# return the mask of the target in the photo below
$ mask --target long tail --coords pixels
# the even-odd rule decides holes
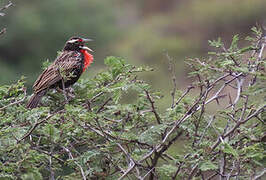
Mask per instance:
[[[29,109],[32,109],[37,107],[40,102],[42,98],[46,93],[47,90],[43,90],[41,91],[33,94],[28,102],[26,107]]]

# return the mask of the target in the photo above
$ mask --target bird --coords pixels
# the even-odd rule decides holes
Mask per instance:
[[[80,37],[74,36],[69,39],[65,44],[59,56],[55,59],[53,63],[48,66],[39,76],[35,82],[33,86],[33,93],[26,106],[29,110],[30,109],[36,108],[41,101],[42,98],[47,92],[50,89],[58,88],[64,91],[66,87],[67,88],[75,83],[80,77],[83,72],[90,66],[93,61],[93,55],[89,52],[94,52],[84,44],[88,42],[93,40]]]

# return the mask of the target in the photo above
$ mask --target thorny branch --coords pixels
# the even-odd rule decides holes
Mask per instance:
[[[144,88],[140,90],[145,103],[140,108],[134,105],[115,112],[110,111],[114,99],[106,92],[96,92],[89,100],[83,99],[83,106],[86,114],[78,119],[79,111],[68,119],[60,115],[60,125],[67,121],[83,130],[74,133],[86,138],[81,140],[77,137],[72,136],[72,128],[68,134],[71,140],[63,145],[54,143],[60,153],[65,155],[76,164],[83,179],[85,180],[92,169],[90,163],[99,163],[90,157],[86,157],[86,163],[80,163],[80,159],[74,156],[85,151],[96,150],[100,153],[100,161],[107,160],[102,169],[107,175],[114,175],[118,179],[154,179],[159,178],[160,161],[164,162],[174,167],[170,178],[175,179],[181,175],[189,180],[199,176],[203,179],[211,179],[215,178],[226,179],[240,176],[245,173],[241,169],[244,162],[223,151],[224,144],[241,135],[240,129],[254,119],[257,121],[257,125],[264,122],[260,115],[265,111],[266,105],[256,106],[251,104],[251,94],[244,94],[247,87],[256,84],[256,74],[250,73],[259,69],[259,63],[251,67],[248,72],[238,70],[243,63],[230,54],[229,58],[233,60],[237,70],[224,67],[219,69],[196,58],[190,65],[194,67],[196,83],[189,85],[180,97],[176,97],[177,84],[174,70],[170,68],[173,86],[172,99],[167,113],[163,114],[156,108],[155,94]],[[35,129],[56,115],[66,111],[61,110],[35,122],[29,130],[23,135],[21,139],[17,139],[17,143],[27,142],[28,138],[32,149],[49,156],[50,176],[55,177],[52,167],[55,162],[64,163],[65,159],[54,153],[54,149],[49,151],[45,143],[42,149],[38,143],[33,143]],[[178,158],[171,154],[171,148],[175,149],[175,142],[182,138],[184,142],[193,144],[186,155]],[[149,130],[150,125],[162,127],[162,131],[153,133],[159,136],[158,140],[150,142],[142,141],[140,137]],[[199,74],[197,65],[216,72],[215,76]],[[263,61],[263,51],[266,47],[262,44],[261,48],[254,55],[256,61]],[[206,175],[202,168],[202,162],[207,159],[208,163],[214,164]],[[213,105],[220,106],[219,110],[227,110],[223,114],[215,111],[209,114],[207,109]],[[241,148],[247,145],[240,140],[229,145],[233,148]],[[113,81],[98,85],[108,88],[120,81],[119,77]],[[265,169],[253,173],[254,179],[258,179],[265,174]],[[143,123],[144,116],[149,113],[153,114],[151,120]],[[0,109],[5,109],[10,106],[21,103],[24,99],[16,101]],[[257,138],[249,143],[259,143],[262,138]],[[225,118],[222,125],[216,125],[221,118]],[[229,98],[229,103],[222,102],[224,98]],[[225,48],[223,53],[229,53]],[[83,150],[83,144],[87,145]],[[81,148],[81,152],[75,149]],[[62,131],[60,135],[66,133]],[[153,138],[153,134],[148,134]]]
[[[175,96],[177,88],[177,81],[176,76],[175,65],[173,59],[168,55],[170,54],[166,53],[166,57],[168,60],[169,65],[168,68],[171,73],[173,86],[173,89],[171,93],[172,99],[172,103],[171,107],[174,108],[175,104]]]
[[[74,158],[70,150],[67,148],[63,146],[61,147],[68,153],[69,157],[69,159],[74,160],[74,162],[80,169],[83,180],[86,180],[87,179],[85,175],[85,173],[81,165],[77,162],[76,163],[76,159],[75,161]]]
[[[137,162],[139,164],[145,160],[154,156],[160,152],[166,147],[165,144],[167,141],[171,141],[170,135],[174,133],[179,126],[188,119],[194,114],[200,110],[206,105],[218,99],[223,98],[228,95],[221,95],[222,91],[227,87],[233,87],[232,83],[236,82],[237,85],[236,90],[236,96],[233,102],[229,105],[234,109],[240,100],[243,87],[246,76],[244,73],[235,73],[229,72],[231,73],[226,73],[218,78],[210,84],[209,84],[205,90],[205,93],[202,92],[200,97],[190,107],[186,114],[181,118],[175,121],[172,126],[164,136],[160,144],[157,145],[145,155],[144,155],[142,159]],[[240,118],[232,128],[228,130],[225,130],[223,134],[220,134],[217,140],[210,148],[212,152],[219,144],[225,140],[222,140],[232,135],[235,131],[238,128],[249,120],[261,113],[265,111],[265,106],[258,109],[254,112],[250,114],[244,119],[244,114],[248,107],[248,97],[243,96],[245,100],[241,112],[242,112]],[[226,157],[223,158],[222,172],[217,173],[221,175],[219,176],[225,177],[236,176],[232,174],[234,167],[233,166],[231,171],[228,175],[223,175],[225,172],[227,164],[226,163]],[[209,98],[204,100],[204,94],[210,94],[211,91],[219,85],[223,82],[221,87]],[[198,164],[195,164],[191,171],[190,175],[189,175],[188,179],[190,179],[197,174],[198,168]],[[179,104],[184,97],[188,94],[190,90],[194,86],[190,86],[177,101],[176,104]],[[237,67],[240,64],[235,60],[233,56],[229,56],[234,62]],[[207,126],[206,130],[211,124],[214,119],[213,117]],[[199,145],[205,133],[204,131],[198,143]],[[259,58],[261,58],[262,50],[261,50],[259,54]],[[151,166],[149,173],[154,166]],[[153,173],[149,176],[153,178]],[[215,175],[209,177],[209,179],[214,176],[217,174],[213,174]],[[133,167],[131,165],[130,169],[131,171]],[[174,85],[175,88],[175,81],[173,81]],[[227,51],[225,48],[224,50],[226,53]],[[231,80],[227,78],[232,77]],[[262,45],[262,49],[265,47]],[[222,81],[227,80],[224,82]]]
[[[154,113],[156,119],[158,124],[161,124],[161,119],[156,110],[154,104],[155,103],[150,94],[146,89],[145,91],[147,98],[149,101],[151,105],[152,110],[150,111]]]
[[[14,4],[10,1],[9,0],[8,4],[7,4],[1,8],[0,9],[0,16],[5,16],[5,13],[1,12],[7,9],[13,5]]]
[[[124,178],[125,177],[136,167],[136,163],[135,162],[128,152],[125,150],[121,144],[117,143],[118,147],[120,148],[127,158],[129,162],[129,166],[128,168],[119,179],[119,180]]]
[[[256,176],[255,175],[254,180],[257,180],[264,176],[266,173],[266,168],[264,168],[262,172]]]

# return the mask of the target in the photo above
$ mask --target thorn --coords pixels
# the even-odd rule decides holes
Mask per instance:
[[[218,98],[217,97],[216,101],[219,106],[220,104]]]
[[[229,100],[229,104],[232,105],[232,99],[230,93],[228,93]]]

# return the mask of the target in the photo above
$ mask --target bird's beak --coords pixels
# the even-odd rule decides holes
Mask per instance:
[[[80,48],[91,52],[95,52],[94,51],[86,46],[80,46]]]
[[[87,42],[94,41],[91,39],[82,38],[82,41],[86,43]]]

